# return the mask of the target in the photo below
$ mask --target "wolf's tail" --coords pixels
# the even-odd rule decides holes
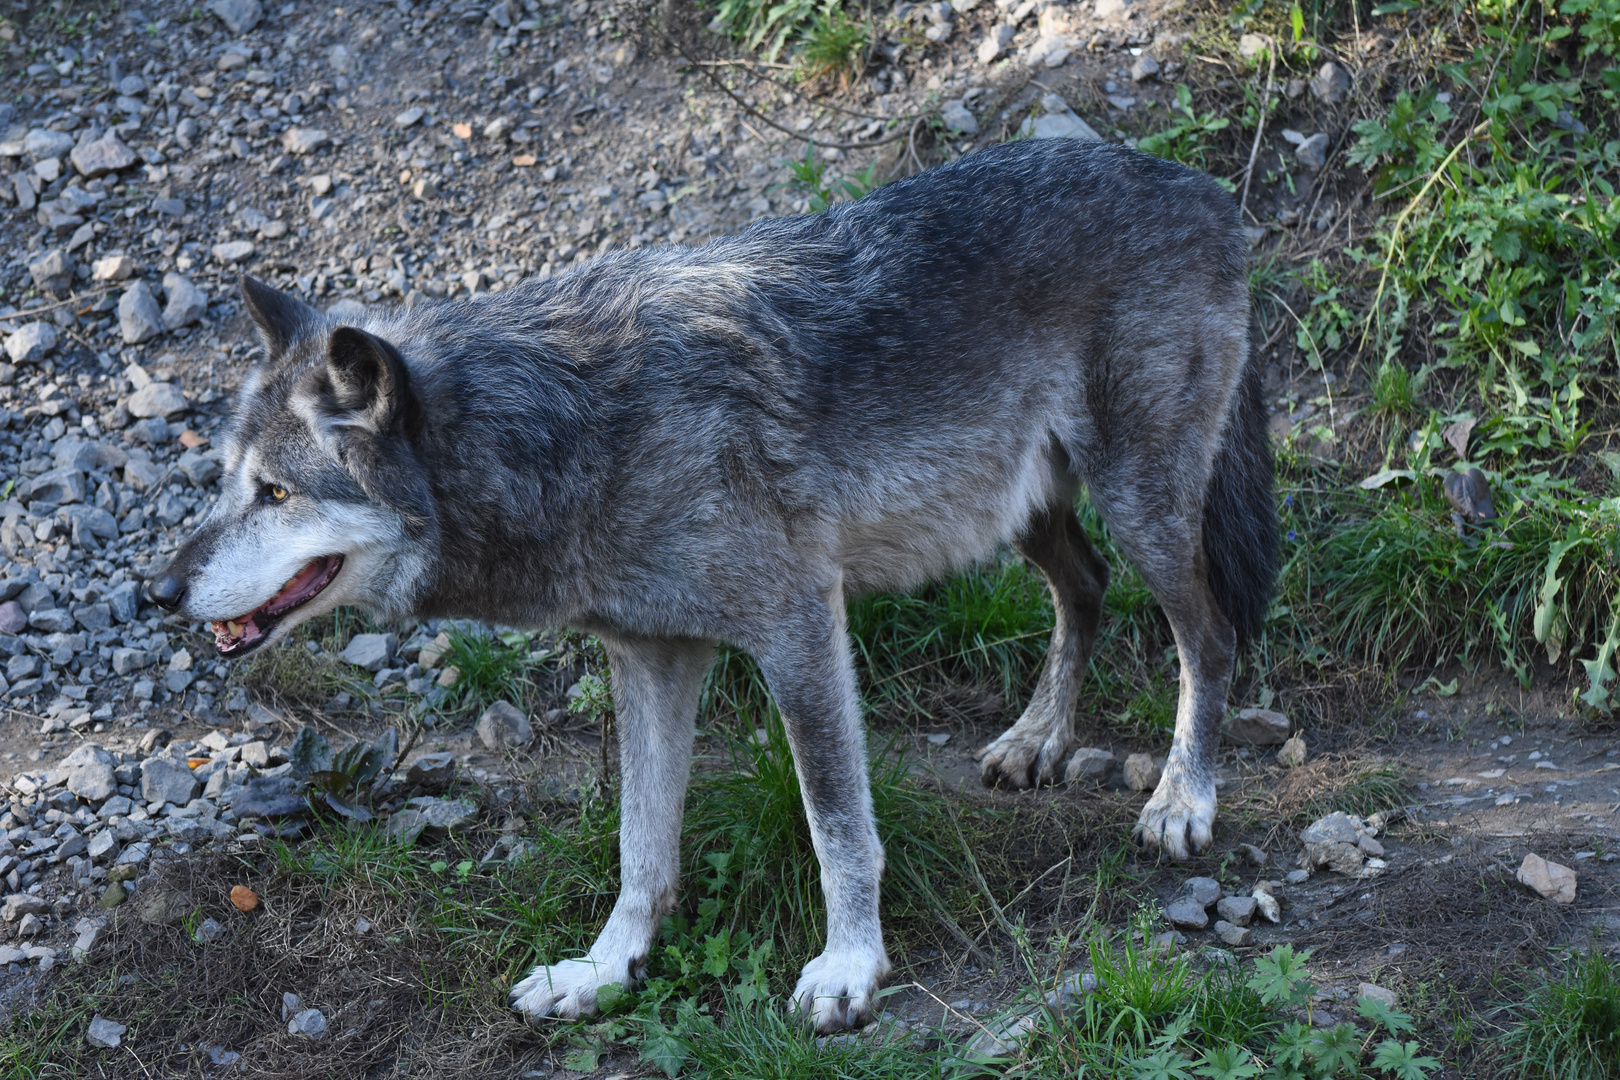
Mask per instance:
[[[1274,469],[1262,392],[1262,368],[1257,353],[1252,349],[1232,404],[1204,503],[1203,544],[1209,567],[1210,584],[1218,607],[1235,629],[1239,645],[1257,636],[1262,629],[1274,588],[1278,556],[1278,531],[1273,489]]]

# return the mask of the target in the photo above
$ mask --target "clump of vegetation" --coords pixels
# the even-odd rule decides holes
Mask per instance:
[[[1505,1051],[1516,1064],[1516,1074],[1528,1080],[1595,1080],[1620,1075],[1620,968],[1595,948],[1583,954],[1571,955],[1561,969],[1529,991],[1526,1002],[1517,1010],[1523,1015],[1502,1040]]]

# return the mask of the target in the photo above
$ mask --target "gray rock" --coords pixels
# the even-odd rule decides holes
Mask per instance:
[[[111,829],[103,829],[90,838],[86,853],[93,863],[104,864],[109,862],[116,858],[120,850],[116,836]]]
[[[1082,747],[1073,752],[1065,768],[1065,781],[1069,783],[1102,781],[1112,772],[1118,762],[1110,751],[1089,747]]]
[[[177,467],[195,486],[204,487],[210,484],[221,475],[222,468],[218,460],[210,454],[196,450],[187,450],[179,459]]]
[[[328,1022],[321,1010],[310,1008],[296,1013],[288,1022],[287,1029],[289,1033],[315,1040],[324,1038],[328,1033]]]
[[[71,613],[67,609],[55,608],[39,610],[31,613],[29,619],[30,627],[45,633],[65,633],[73,629],[75,622]]]
[[[1133,82],[1142,82],[1150,79],[1158,75],[1160,71],[1160,64],[1150,55],[1145,54],[1137,58],[1130,69],[1130,76]]]
[[[105,801],[97,812],[97,817],[103,820],[115,816],[127,816],[133,809],[133,802],[128,797],[121,795],[114,795]]]
[[[115,587],[105,595],[104,600],[108,605],[113,620],[120,624],[126,624],[134,621],[138,613],[139,599],[139,584],[132,581],[126,581]]]
[[[19,937],[26,938],[36,937],[45,932],[45,926],[42,919],[36,915],[28,914],[20,919],[16,931]]]
[[[1167,915],[1171,924],[1179,929],[1201,930],[1207,926],[1209,921],[1204,905],[1192,897],[1182,897],[1171,902],[1167,908]]]
[[[164,418],[183,412],[190,406],[187,399],[178,387],[169,382],[153,382],[130,396],[127,407],[131,415],[140,418]],[[153,312],[157,311],[154,301]]]
[[[1136,753],[1127,757],[1124,767],[1126,784],[1129,789],[1135,791],[1151,791],[1155,789],[1161,777],[1162,771],[1161,766],[1147,753]]]
[[[1305,764],[1308,758],[1308,753],[1303,735],[1295,734],[1283,743],[1279,750],[1277,758],[1278,763],[1286,768],[1296,768]]]
[[[141,794],[145,802],[168,802],[183,807],[200,792],[201,785],[193,773],[186,765],[167,758],[155,757],[142,762]]]
[[[326,130],[311,128],[291,127],[281,137],[281,144],[289,153],[300,156],[313,153],[331,141],[329,134]]]
[[[60,248],[53,248],[43,254],[28,265],[29,273],[37,288],[53,293],[62,292],[72,283],[75,271],[74,263]]]
[[[1341,811],[1336,811],[1321,818],[1300,832],[1299,836],[1302,843],[1309,845],[1328,842],[1353,844],[1367,831],[1361,821]]]
[[[235,265],[251,257],[255,251],[255,245],[249,240],[236,240],[213,245],[210,252],[216,260],[227,266]]]
[[[426,114],[426,109],[420,106],[412,106],[394,117],[393,122],[396,127],[406,128],[416,125]]]
[[[109,1049],[115,1049],[121,1045],[122,1038],[127,1029],[125,1025],[119,1024],[96,1013],[91,1020],[86,1033],[86,1040],[91,1046]]]
[[[29,894],[15,893],[7,896],[0,906],[0,920],[9,923],[16,922],[26,915],[43,915],[49,912],[49,905],[43,898]]]
[[[942,103],[940,116],[947,129],[969,136],[978,134],[980,129],[977,120],[967,108],[963,100],[956,99]]]
[[[225,935],[226,927],[213,918],[209,917],[204,919],[197,927],[193,934],[193,939],[204,944],[212,943],[217,941]]]
[[[340,655],[340,659],[349,664],[363,668],[374,673],[388,665],[393,656],[396,646],[396,640],[392,634],[356,634]]]
[[[76,170],[85,178],[96,178],[131,167],[137,162],[136,155],[120,140],[115,132],[109,131],[100,138],[75,147],[71,153],[71,160]]]
[[[125,344],[139,344],[149,340],[162,332],[162,316],[156,300],[146,283],[138,280],[123,293],[117,307],[121,336]],[[132,415],[154,415],[134,413],[132,408]]]
[[[1240,927],[1247,927],[1253,919],[1258,902],[1251,896],[1229,896],[1221,898],[1217,903],[1216,910],[1220,918]]]
[[[1349,92],[1351,81],[1347,71],[1332,61],[1326,61],[1310,81],[1310,89],[1313,95],[1323,102],[1329,104],[1337,104],[1343,101]]]
[[[5,348],[13,363],[20,365],[35,364],[49,355],[56,349],[59,339],[57,328],[52,323],[35,322],[22,325],[17,331],[6,338]]]
[[[406,772],[406,783],[414,787],[431,792],[441,791],[449,785],[454,778],[456,769],[456,759],[452,752],[437,752],[420,755],[412,762]]]
[[[1358,998],[1365,998],[1378,1001],[1393,1010],[1399,1007],[1399,997],[1396,992],[1372,983],[1361,982],[1358,989]]]
[[[37,128],[28,132],[24,139],[24,153],[35,162],[51,158],[59,158],[71,151],[75,143],[74,138],[69,134],[42,128]]]
[[[207,294],[188,278],[177,273],[169,272],[164,275],[163,284],[167,299],[162,315],[164,329],[173,330],[192,324],[207,314]]]
[[[9,600],[0,604],[0,633],[7,634],[16,634],[27,626],[27,614],[15,600]]]
[[[117,790],[117,783],[112,766],[106,763],[92,762],[75,769],[70,775],[67,782],[67,790],[86,802],[99,803],[115,794]]]
[[[1020,130],[1022,134],[1035,138],[1075,138],[1087,141],[1103,141],[1101,136],[1073,111],[1061,97],[1055,94],[1047,94],[1040,103],[1045,115],[1026,119]]]
[[[1318,133],[1308,137],[1295,148],[1295,156],[1302,166],[1313,174],[1325,166],[1327,153],[1330,143],[1329,136],[1325,133]]]
[[[1248,945],[1254,932],[1243,925],[1237,925],[1227,920],[1218,920],[1215,924],[1214,929],[1218,937],[1227,945],[1237,947]]]
[[[391,836],[403,843],[412,843],[423,831],[456,832],[468,828],[477,821],[477,809],[474,804],[459,800],[411,799],[412,805],[395,813],[389,820],[388,831]]]
[[[481,715],[476,726],[477,735],[487,749],[499,750],[509,746],[518,747],[527,745],[533,739],[533,731],[525,714],[509,702],[499,700]]]
[[[1288,716],[1271,710],[1251,707],[1239,711],[1226,725],[1226,734],[1229,739],[1237,743],[1256,746],[1280,745],[1288,739],[1290,726]]]
[[[1269,856],[1265,850],[1253,844],[1244,843],[1239,845],[1239,850],[1248,864],[1255,867],[1262,867],[1268,864]]]
[[[1205,908],[1215,905],[1221,896],[1222,890],[1219,882],[1212,878],[1200,876],[1188,879],[1184,884],[1181,891],[1183,895],[1199,903]]]
[[[48,470],[33,479],[28,485],[28,497],[30,501],[40,501],[62,505],[82,502],[86,494],[85,474],[71,467],[61,467]]]
[[[126,97],[137,97],[145,93],[147,87],[145,79],[138,74],[132,74],[122,78],[117,84],[116,89],[119,95]]]
[[[226,27],[234,35],[244,35],[257,26],[263,17],[263,11],[259,0],[211,0],[207,7]]]

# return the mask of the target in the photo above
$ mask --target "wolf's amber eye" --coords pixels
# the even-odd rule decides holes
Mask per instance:
[[[286,488],[275,484],[263,484],[261,488],[261,501],[268,504],[283,503],[289,494]]]

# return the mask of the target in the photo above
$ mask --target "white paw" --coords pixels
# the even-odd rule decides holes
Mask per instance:
[[[587,959],[565,961],[551,966],[537,966],[530,975],[513,988],[510,995],[511,1007],[533,1019],[551,1015],[568,1019],[593,1014],[597,1007],[597,993],[600,987],[612,984],[627,986],[629,981],[629,964]]]
[[[1020,725],[1016,725],[998,737],[986,750],[981,761],[981,780],[985,787],[1006,786],[1018,789],[1050,785],[1057,782],[1072,736],[1065,727],[1060,726],[1055,730],[1019,731]]]
[[[1140,815],[1133,835],[1146,846],[1161,848],[1177,861],[1187,858],[1190,852],[1207,848],[1212,842],[1217,800],[1213,778],[1200,782],[1192,780],[1177,772],[1167,770]]]
[[[874,951],[823,952],[804,967],[793,995],[794,1010],[809,1019],[817,1033],[823,1034],[862,1025],[872,1017],[874,996],[891,969],[889,961],[881,946]]]

